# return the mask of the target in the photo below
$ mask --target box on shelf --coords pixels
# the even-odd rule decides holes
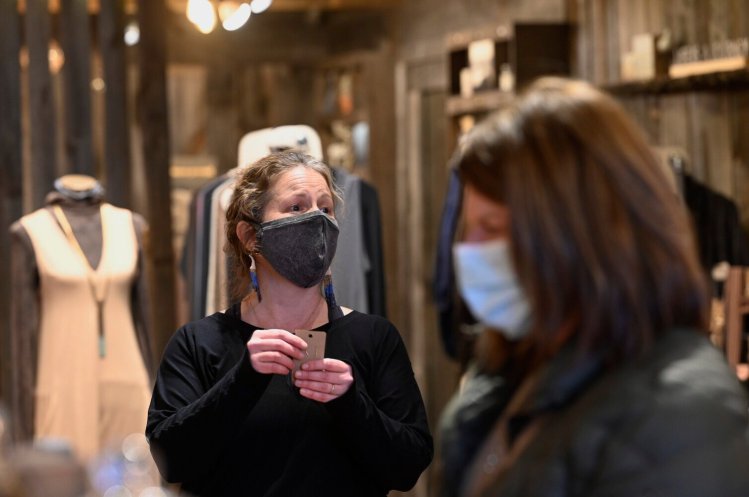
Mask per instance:
[[[468,46],[468,66],[470,70],[470,82],[474,91],[478,91],[496,88],[497,84],[497,75],[495,67],[495,44],[494,40],[489,38],[472,41]]]
[[[621,58],[620,71],[622,81],[650,80],[667,74],[668,70],[668,53],[662,52],[658,50],[658,35],[650,33],[642,33],[632,37],[632,50],[623,54]]]

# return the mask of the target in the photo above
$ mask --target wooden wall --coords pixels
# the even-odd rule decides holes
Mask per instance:
[[[717,83],[696,88],[682,87],[677,91],[667,92],[644,89],[619,95],[620,100],[644,128],[654,145],[678,147],[686,151],[689,158],[688,169],[693,176],[737,203],[743,225],[749,228],[749,150],[745,134],[749,120],[749,87],[735,86],[728,87]],[[620,61],[622,52],[629,48],[632,35],[648,32],[657,34],[669,30],[676,44],[700,44],[749,36],[749,3],[744,0],[577,0],[574,7],[578,25],[578,42],[577,47],[579,76],[617,91],[617,85],[620,81]]]
[[[247,132],[266,127],[287,124],[301,124],[318,125],[320,119],[319,86],[327,67],[343,54],[359,53],[362,61],[348,60],[348,66],[366,65],[369,55],[378,53],[385,34],[383,13],[364,10],[313,15],[302,12],[267,12],[252,18],[247,28],[234,32],[216,31],[208,35],[202,35],[182,17],[176,16],[171,20],[172,28],[168,32],[170,64],[206,70],[205,90],[199,112],[204,114],[203,137],[195,142],[191,153],[202,153],[216,158],[219,173],[236,166],[236,153],[239,139]],[[187,101],[187,106],[194,107],[196,103]]]
[[[23,189],[21,113],[20,89],[20,69],[18,56],[20,49],[20,19],[12,2],[0,2],[0,229],[5,230],[0,235],[0,338],[1,351],[8,351],[7,330],[9,323],[9,304],[11,291],[7,284],[1,283],[9,281],[10,274],[9,259],[9,238],[6,234],[10,224],[22,215]],[[0,369],[0,397],[2,397],[4,380],[9,374],[5,352],[0,354],[2,362]]]

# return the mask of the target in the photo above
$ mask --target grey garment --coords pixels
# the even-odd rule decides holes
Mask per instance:
[[[335,169],[336,182],[343,193],[344,202],[342,208],[336,208],[336,215],[340,229],[337,251],[332,264],[332,274],[336,300],[339,305],[365,313],[370,311],[368,303],[368,290],[366,282],[366,275],[370,269],[370,261],[367,255],[364,240],[364,227],[362,221],[361,198],[361,179],[341,169]]]
[[[34,392],[36,381],[40,318],[39,274],[32,242],[22,224],[18,220],[10,226],[11,300],[9,339],[10,376],[6,389],[8,393],[13,439],[19,441],[32,439],[34,431]],[[101,220],[99,211],[102,198],[95,198],[78,201],[66,198],[61,194],[54,192],[47,196],[47,210],[54,204],[61,205],[91,267],[97,267],[102,254]],[[155,364],[151,334],[150,309],[144,268],[143,241],[147,228],[147,222],[139,215],[133,212],[133,222],[139,248],[137,276],[131,294],[133,318],[140,350],[150,378],[154,378]]]

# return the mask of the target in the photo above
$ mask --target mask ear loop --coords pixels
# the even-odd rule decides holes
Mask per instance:
[[[255,261],[252,255],[249,252],[248,255],[251,263],[249,272],[250,274],[251,285],[256,294],[257,294],[258,302],[261,302],[262,298],[258,281]]]

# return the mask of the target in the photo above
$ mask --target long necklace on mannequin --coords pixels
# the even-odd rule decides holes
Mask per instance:
[[[109,287],[107,278],[97,278],[97,271],[91,266],[74,233],[70,224],[62,209],[58,204],[53,205],[53,211],[64,233],[70,244],[79,255],[86,270],[86,275],[88,284],[97,309],[98,341],[99,357],[106,357],[106,342],[104,330],[104,305]],[[105,222],[103,214],[102,217],[102,232],[104,237],[105,229]]]

